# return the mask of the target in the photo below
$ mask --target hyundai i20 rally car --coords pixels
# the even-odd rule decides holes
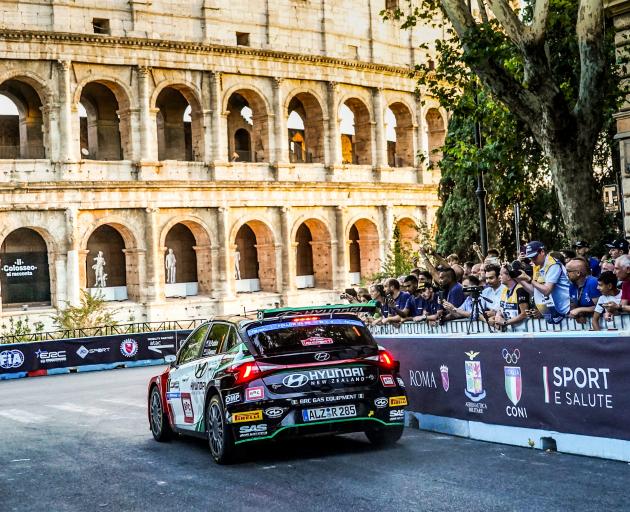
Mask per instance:
[[[364,432],[372,443],[382,445],[395,443],[402,436],[404,424],[404,407],[408,405],[403,382],[398,374],[399,364],[389,353],[378,346],[363,322],[355,314],[339,312],[353,307],[336,308],[324,306],[320,308],[263,311],[260,319],[234,317],[206,322],[192,332],[181,346],[173,363],[161,374],[151,379],[148,391],[148,417],[151,431],[156,441],[166,441],[176,433],[206,438],[214,460],[219,463],[229,462],[242,444],[291,436],[330,433]]]

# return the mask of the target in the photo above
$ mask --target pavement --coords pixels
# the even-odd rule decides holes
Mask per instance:
[[[368,511],[555,511],[630,510],[630,464],[533,450],[407,429],[398,445],[388,449],[374,449],[361,434],[288,441],[249,447],[242,462],[231,466],[215,465],[203,440],[180,438],[169,443],[155,443],[149,430],[146,412],[146,387],[150,376],[161,372],[160,366],[23,379],[14,381],[0,381],[0,511],[159,511],[163,510],[202,511]]]

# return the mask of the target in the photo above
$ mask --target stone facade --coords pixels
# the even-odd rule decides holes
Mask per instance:
[[[25,254],[41,238],[46,245],[51,305],[32,303],[27,313],[39,319],[50,315],[51,308],[78,303],[81,289],[94,288],[94,262],[99,250],[105,255],[112,297],[120,301],[121,315],[144,321],[193,318],[276,305],[319,303],[334,300],[345,287],[379,268],[397,221],[405,228],[420,221],[434,224],[439,171],[422,164],[443,140],[448,119],[432,97],[418,97],[408,68],[417,61],[416,46],[435,37],[431,30],[403,31],[378,17],[386,2],[374,0],[279,0],[274,2],[242,0],[108,0],[104,2],[55,0],[0,1],[0,92],[15,102],[20,119],[2,119],[3,141],[13,141],[0,163],[0,254]],[[174,246],[179,266],[176,283],[166,284],[165,255]],[[341,134],[339,111],[344,104],[354,115],[354,134]],[[5,299],[1,316],[23,315],[21,301]],[[385,118],[388,108],[396,119],[395,142],[387,138]],[[304,130],[289,129],[288,117],[295,111],[304,122]],[[348,140],[349,159],[342,155],[342,135]],[[5,131],[19,125],[19,140]],[[19,228],[28,228],[29,236],[12,236]]]

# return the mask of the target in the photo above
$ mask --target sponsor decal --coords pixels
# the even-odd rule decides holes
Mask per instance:
[[[389,375],[381,375],[380,378],[383,386],[386,387],[395,387],[396,385],[393,376]]]
[[[450,386],[450,382],[449,377],[448,368],[446,365],[442,365],[441,367],[440,365],[440,373],[442,382],[442,386],[445,392],[448,392]]]
[[[169,379],[167,383],[168,389],[171,390],[180,389],[180,386],[178,381],[172,381]]]
[[[66,350],[53,351],[49,351],[38,349],[35,353],[37,358],[39,359],[41,363],[46,364],[54,363],[59,362],[65,362],[67,359]]]
[[[401,377],[397,377],[396,379],[399,386],[403,388],[405,388],[405,384],[403,379]]]
[[[361,399],[365,398],[363,393],[354,393],[352,394],[345,394],[341,395],[325,396],[302,398],[298,400],[293,400],[291,401],[293,405],[304,405],[324,403],[333,403],[335,402]]]
[[[240,438],[247,438],[263,436],[267,434],[267,424],[258,424],[256,425],[244,425],[239,428],[239,434]]]
[[[283,415],[284,409],[280,407],[273,407],[266,409],[264,412],[267,417],[272,418],[277,418]]]
[[[543,366],[543,383],[546,403],[556,406],[585,407],[591,408],[614,409],[614,396],[610,391],[610,384],[609,379],[611,372],[610,368],[580,367],[551,367]]]
[[[5,350],[0,352],[0,367],[5,369],[9,369],[18,368],[23,364],[25,359],[23,354],[20,350],[14,349],[12,350]]]
[[[314,357],[315,359],[316,360],[320,362],[327,361],[329,358],[330,360],[330,354],[325,352],[318,352],[320,353],[316,353]]]
[[[334,342],[332,338],[320,337],[311,337],[304,340],[301,340],[301,344],[304,346],[311,346],[318,345],[333,344]]]
[[[225,404],[228,405],[240,402],[241,398],[241,397],[240,393],[236,392],[238,393],[232,393],[227,395],[225,399]]]
[[[110,347],[106,347],[92,348],[88,349],[84,346],[82,345],[76,352],[83,360],[87,355],[97,353],[105,353],[110,351]]]
[[[336,368],[306,371],[306,372],[289,374],[283,378],[282,383],[285,387],[294,388],[304,387],[308,384],[315,385],[341,383],[345,383],[364,382],[366,378],[364,372],[364,368],[358,367],[351,367],[349,368]]]
[[[464,393],[469,398],[470,402],[466,402],[466,406],[471,413],[482,414],[487,407],[485,403],[481,402],[487,395],[483,387],[481,368],[481,362],[475,360],[479,352],[470,351],[464,353],[468,356],[469,360],[465,362],[466,386]]]
[[[388,406],[388,399],[385,397],[379,397],[374,400],[374,403],[377,408],[384,408]]]
[[[390,414],[389,415],[390,421],[401,421],[404,419],[405,411],[401,409],[399,410],[390,410]]]
[[[129,338],[122,341],[120,345],[120,350],[122,354],[126,357],[130,358],[136,355],[138,351],[138,342],[133,339]]]
[[[521,368],[516,366],[504,366],[505,389],[508,399],[512,402],[513,406],[507,405],[505,409],[506,415],[512,417],[527,418],[527,411],[525,407],[516,407],[522,396],[522,383]],[[507,364],[516,364],[521,356],[519,349],[511,351],[503,347],[502,352],[502,356]]]
[[[181,396],[180,392],[167,392],[166,395],[166,399],[169,400],[177,399],[181,397]]]
[[[208,362],[207,361],[200,364],[196,365],[195,370],[195,376],[197,379],[201,379],[205,374],[207,370],[208,366]]]
[[[202,381],[193,381],[191,384],[191,391],[204,391],[206,386],[206,383]]]
[[[394,397],[390,397],[389,400],[389,406],[392,407],[406,406],[408,405],[407,398],[406,396],[396,396]]]
[[[82,345],[76,352],[78,356],[82,358],[83,360],[89,353],[89,351],[86,347]]]
[[[257,410],[253,411],[243,412],[232,414],[232,423],[237,423],[259,421],[263,419],[262,410]]]
[[[191,397],[191,393],[181,393],[180,398],[181,396],[181,400],[184,416],[184,422],[191,425],[194,421],[194,411]]]
[[[429,370],[409,370],[410,380],[410,386],[421,388],[432,388],[437,389],[437,385],[435,377],[434,372]]]
[[[264,398],[264,391],[263,387],[252,387],[245,390],[245,400],[248,401],[260,400],[260,399]]]

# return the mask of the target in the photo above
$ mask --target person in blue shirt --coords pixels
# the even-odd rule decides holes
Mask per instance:
[[[445,300],[455,306],[456,308],[461,306],[465,299],[462,286],[461,284],[457,282],[455,271],[449,267],[441,267],[439,270],[440,285],[445,296]]]
[[[574,318],[581,323],[585,323],[588,316],[592,315],[601,293],[598,288],[598,279],[590,274],[590,269],[586,259],[578,257],[572,259],[567,263],[566,268],[570,284],[569,290],[570,300],[570,308],[569,317]]]
[[[410,294],[400,290],[400,282],[396,279],[392,278],[386,281],[385,289],[387,301],[382,305],[383,319],[383,323],[399,323],[405,318],[409,316],[415,316],[415,304],[414,300]]]
[[[579,240],[574,245],[575,250],[578,257],[584,258],[588,263],[590,270],[590,274],[596,278],[601,274],[600,262],[598,258],[589,255],[590,245],[587,241]]]
[[[416,300],[416,316],[408,320],[433,322],[438,321],[439,313],[444,307],[438,302],[436,291],[434,287],[425,283],[418,285],[418,289],[420,293],[420,300]]]

